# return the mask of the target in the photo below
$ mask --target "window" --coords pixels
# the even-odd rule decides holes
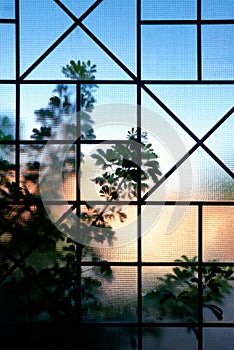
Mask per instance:
[[[60,0],[10,0],[0,4],[0,171],[0,267],[0,327],[1,341],[7,344],[27,346],[52,342],[56,347],[81,346],[86,349],[174,349],[229,349],[234,340],[233,299],[233,201],[234,197],[233,170],[233,95],[234,89],[233,68],[234,2],[230,0],[224,2],[204,0],[177,1],[121,0]]]

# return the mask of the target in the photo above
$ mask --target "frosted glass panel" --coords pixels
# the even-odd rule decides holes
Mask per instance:
[[[233,61],[233,51],[234,29],[232,25],[219,25],[211,26],[213,25],[206,26],[204,25],[202,29],[202,42],[203,52],[202,56],[203,60],[203,79],[220,80],[225,79],[233,79],[234,72]]]
[[[210,260],[217,260],[221,262],[234,262],[234,251],[233,234],[234,224],[233,220],[234,216],[234,207],[225,206],[213,207],[203,207],[203,238],[204,242],[203,251],[203,258],[205,261]]]
[[[190,283],[191,274],[195,277],[197,273],[191,273],[191,266],[190,268],[161,266],[159,267],[143,267],[142,291],[143,293],[142,303],[143,313],[143,322],[174,322],[178,323],[185,322],[196,322],[198,305],[197,284],[193,284],[193,287]],[[180,299],[180,293],[184,293],[188,292],[188,300],[183,299],[182,294]],[[173,277],[169,283],[167,278],[167,274],[171,274]],[[180,272],[176,274],[178,270]]]
[[[56,3],[45,0],[40,1],[34,0],[30,1],[24,0],[20,2],[20,41],[21,57],[20,62],[21,74],[35,62],[72,24],[72,21],[61,9]],[[52,78],[52,77],[48,69],[41,78]],[[51,16],[53,16],[53,21],[51,21]],[[60,73],[61,68],[60,66],[59,71]],[[66,60],[62,63],[65,64]]]
[[[123,63],[133,72],[136,73],[136,54],[135,56],[136,48],[136,0],[130,0],[126,1],[124,0],[113,1],[103,1],[84,21],[84,23],[101,42]]]
[[[62,67],[67,65],[72,60],[76,61],[79,60],[86,62],[90,60],[92,64],[97,65],[97,73],[95,73],[96,79],[129,79],[129,76],[111,59],[94,40],[80,28],[75,28],[51,53],[51,54],[44,59],[27,77],[29,79],[67,79],[62,72]],[[26,50],[26,57],[28,58],[27,52]]]
[[[206,350],[220,349],[225,350],[230,350],[232,349],[232,345],[234,342],[234,329],[232,328],[228,328],[224,327],[220,328],[214,327],[216,328],[205,328],[203,332],[203,338],[204,336],[203,345],[203,349]]]
[[[110,262],[133,262],[137,261],[137,239],[133,242],[120,247],[118,247],[118,240],[113,240],[112,245],[107,248],[103,248],[103,244],[96,244],[96,254],[99,260],[106,260]],[[83,261],[92,261],[93,259],[93,249],[88,247],[86,249],[86,254],[84,258],[83,257]],[[106,242],[104,245],[106,246]]]
[[[10,182],[14,181],[15,173],[15,146],[14,146],[10,144],[0,144],[0,160],[1,164],[0,169],[2,173],[1,174],[0,181],[5,182],[5,180],[3,181],[4,178],[7,177],[7,181],[11,181]]]
[[[14,0],[2,0],[0,4],[0,18],[9,18],[13,19],[15,16],[15,7]]]
[[[142,19],[150,19],[148,20],[155,19],[159,20],[162,19],[175,19],[179,20],[186,19],[196,19],[196,1],[194,0],[187,1],[187,0],[178,1],[170,0],[161,0],[157,1],[151,0],[142,0]]]
[[[161,186],[152,193],[149,199],[160,200],[168,199],[169,200],[206,200],[211,201],[224,200],[234,200],[233,185],[233,180],[210,156],[202,149],[198,149],[179,167],[176,170]],[[188,178],[188,170],[191,166],[192,169],[191,178]]]
[[[218,129],[217,131],[213,133],[205,143],[225,164],[233,173],[234,171],[234,145],[233,141],[234,129],[234,115],[231,115]]]
[[[98,311],[94,309],[90,309],[83,321],[96,321],[100,322],[105,321],[110,321],[136,322],[137,316],[136,308],[137,284],[137,272],[135,267],[112,267],[113,273],[113,279],[108,281],[103,280],[100,289],[101,306]],[[84,273],[81,275],[85,276],[85,270],[89,271],[90,269],[84,266]]]
[[[143,79],[157,79],[155,80],[176,79],[196,79],[196,30],[195,26],[175,26],[165,26],[150,25],[142,27],[142,75]]]
[[[190,332],[185,328],[181,327],[182,328],[156,328],[154,327],[150,328],[143,328],[143,350],[150,350],[154,349],[161,350],[171,349],[176,350],[197,350],[197,341],[194,334]]]
[[[149,212],[144,216],[144,208],[143,206],[142,224],[143,228],[142,251],[142,260],[148,262],[160,262],[173,261],[180,258],[182,255],[186,255],[188,258],[192,258],[198,254],[197,248],[198,238],[197,207],[191,207],[186,208],[182,207],[166,206],[163,207],[157,218],[157,207],[147,206]],[[147,223],[150,221],[148,215],[155,216],[155,222],[148,230],[148,232],[144,233],[147,229]],[[174,228],[169,232],[170,227]]]
[[[227,0],[223,1],[217,0],[204,0],[201,2],[202,6],[202,19],[232,19],[234,15],[234,4],[232,0]]]
[[[64,0],[63,3],[75,16],[79,17],[87,10],[95,3],[95,0],[79,0],[79,2],[78,2],[71,0]]]
[[[0,52],[2,53],[0,57],[0,79],[14,79],[15,77],[15,26],[12,24],[0,24]]]
[[[59,85],[46,84],[40,85],[42,84],[30,85],[26,84],[21,86],[20,133],[21,139],[32,140],[49,139],[49,135],[50,135],[57,139],[69,139],[69,134],[66,130],[66,124],[72,124],[76,122],[75,112],[76,108],[76,102],[75,85],[64,85],[65,90],[63,89],[59,90]],[[51,106],[51,97],[60,97],[60,104],[57,106]],[[63,106],[67,95],[68,101],[71,105],[68,110]],[[51,128],[50,132],[46,134],[46,129],[42,130],[41,128]],[[33,129],[37,129],[37,131],[33,131]]]
[[[233,106],[232,97],[234,93],[234,89],[233,85],[192,85],[188,84],[172,85],[168,84],[164,85],[160,85],[147,85],[154,94],[198,137],[200,138],[206,134]],[[226,142],[226,138],[223,137],[223,132],[227,132],[227,128],[231,128],[234,123],[230,120],[228,126],[225,122],[226,127],[219,128],[216,133],[215,139],[217,139],[218,135]],[[157,102],[152,101],[150,106],[157,105]],[[167,118],[173,119],[169,115]]]

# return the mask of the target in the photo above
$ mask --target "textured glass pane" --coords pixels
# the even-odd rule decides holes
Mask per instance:
[[[154,349],[161,350],[167,350],[171,349],[176,350],[198,350],[197,340],[193,332],[188,332],[187,328],[177,328],[179,327],[173,328],[157,328],[151,327],[153,328],[143,328],[143,350],[150,350]]]
[[[194,267],[175,267],[162,266],[158,267],[143,267],[142,282],[142,288],[143,296],[142,301],[143,321],[148,322],[196,322],[198,314],[197,315],[198,297],[198,290],[196,282],[191,283],[190,278],[197,278],[197,273]],[[185,257],[180,260],[185,261]]]
[[[234,87],[231,85],[191,85],[187,84],[173,85],[168,84],[166,85],[147,85],[154,94],[197,136],[200,138],[206,134],[233,106],[232,98],[234,91]],[[222,127],[217,130],[215,134],[216,142],[219,134],[226,141],[226,137],[223,137],[223,132],[228,131]],[[232,119],[230,120],[229,129],[234,124]],[[226,128],[229,128],[225,122]],[[158,104],[154,101],[155,106]]]
[[[56,148],[54,153],[51,149],[51,158],[46,164],[43,160],[44,145],[36,144],[38,145],[25,146],[21,146],[20,150],[21,170],[21,184],[33,195],[39,195],[41,187],[45,192],[43,198],[50,199],[71,200],[75,200],[76,189],[75,162],[75,154],[74,150],[66,155],[65,154],[63,164],[59,170],[55,170],[57,161],[57,166],[59,166],[59,162],[55,158],[53,166],[50,162],[56,157]],[[44,188],[48,185],[48,191]],[[46,193],[48,192],[48,198],[46,198]],[[39,175],[40,179],[40,186],[39,183]]]
[[[234,115],[231,115],[219,128],[214,134],[212,134],[206,142],[206,144],[225,164],[233,173],[234,171],[234,145],[233,141],[234,129]]]
[[[101,140],[120,139],[127,139],[128,131],[132,129],[132,127],[136,127],[137,121],[136,94],[136,87],[129,85],[110,85],[98,85],[98,87],[93,95],[96,101],[94,104],[94,108],[90,114],[91,117],[94,122],[93,127],[96,138]]]
[[[66,147],[66,145],[57,144],[44,146],[39,144],[35,145],[27,146],[21,148],[21,172],[22,176],[26,181],[25,185],[28,185],[31,190],[37,194],[39,190],[43,200],[56,200],[65,201],[74,200],[76,195],[76,180],[75,169],[76,149],[73,147]],[[38,188],[38,174],[40,177],[40,184]]]
[[[79,60],[86,62],[90,60],[92,64],[97,65],[97,71],[95,74],[96,79],[128,79],[129,77],[104,51],[94,40],[80,28],[75,28],[52,52],[52,53],[43,60],[32,72],[28,77],[30,79],[67,79],[65,75],[62,72],[62,67],[66,66],[72,59],[76,62]]]
[[[137,272],[136,268],[130,267],[112,267],[112,278],[110,275],[109,279],[102,278],[98,296],[101,303],[98,307],[94,305],[87,305],[87,308],[83,318],[84,321],[98,321],[100,322],[105,321],[136,322],[137,318],[136,300],[137,294]],[[92,272],[89,267],[84,267],[82,275],[84,277],[90,277]]]
[[[106,260],[110,262],[133,262],[137,260],[137,240],[135,240],[135,242],[127,244],[123,246],[119,247],[118,244],[118,240],[113,240],[112,245],[107,248],[103,248],[103,244],[96,244],[95,253],[94,255],[93,252],[93,248],[91,247],[87,247],[85,256],[83,257],[83,261],[92,261],[94,256],[96,256],[98,260]],[[105,245],[107,244],[105,241]]]
[[[15,26],[11,24],[0,24],[0,50],[1,54],[0,59],[0,79],[14,79],[15,77]]]
[[[187,1],[187,0],[178,1],[170,0],[161,0],[157,1],[151,0],[142,0],[142,19],[147,19],[151,20],[156,19],[156,20],[167,19],[176,19],[180,20],[185,19],[196,19],[196,1],[194,0]]]
[[[219,323],[220,321],[232,323],[234,322],[234,315],[233,317],[234,309],[233,303],[234,301],[234,291],[233,293],[234,284],[232,280],[230,283],[230,294],[223,294],[222,302],[220,303],[216,301],[215,302],[215,306],[216,306],[221,309],[219,310],[218,311],[218,316],[215,312],[214,308],[210,307],[211,308],[207,307],[203,308],[203,314],[204,322],[214,322]]]
[[[223,1],[217,0],[204,0],[201,2],[202,6],[202,19],[232,19],[234,15],[234,4],[232,0],[227,0]]]
[[[217,260],[221,262],[234,261],[234,251],[233,234],[234,224],[233,220],[234,214],[234,208],[230,206],[217,206],[213,207],[203,207],[203,231],[203,258],[205,261],[212,260]]]
[[[233,189],[233,180],[203,149],[198,149],[181,165],[176,170],[161,186],[153,192],[149,199],[160,200],[170,199],[189,200],[206,200],[210,201],[225,200],[234,200]],[[189,180],[188,176],[188,169],[192,168],[192,176]]]
[[[68,0],[64,0],[63,3],[75,16],[79,17],[87,10],[95,3],[95,0],[80,0],[77,2],[78,1]]]
[[[102,350],[119,349],[117,350],[137,349],[137,330],[132,327],[90,327],[81,327],[81,340],[80,344],[83,349],[91,350],[95,349],[96,350]]]
[[[0,84],[0,126],[1,134],[0,139],[14,139],[15,135],[15,86],[12,85]]]
[[[21,58],[20,60],[21,74],[29,68],[52,44],[69,28],[72,23],[71,19],[67,16],[55,2],[44,0],[41,1],[33,0],[29,2],[25,0],[20,1],[20,38]],[[52,78],[52,74],[47,70],[41,78]],[[62,70],[60,65],[58,74]],[[51,21],[51,17],[53,17],[53,21]],[[66,61],[62,63],[66,65]]]
[[[233,65],[233,49],[234,29],[232,25],[211,25],[209,26],[204,26],[202,30],[202,42],[203,52],[202,56],[203,60],[203,79],[213,79],[211,80],[220,79],[233,79],[234,70]]]
[[[93,13],[84,20],[84,23],[101,42],[124,64],[134,73],[136,70],[136,54],[135,56],[136,48],[136,4],[135,0],[130,0],[127,2],[124,0],[115,0],[111,2],[107,2],[103,1]]]
[[[1,193],[1,197],[7,199],[8,195],[12,194],[12,189],[10,186],[11,183],[15,181],[15,146],[8,144],[1,144],[0,147],[0,185],[2,190],[0,193]]]
[[[89,237],[88,244],[99,249],[98,254],[102,255],[102,247],[105,249],[103,253],[112,256],[111,260],[114,260],[116,255],[118,256],[118,251],[123,252],[126,259],[134,259],[136,251],[137,229],[137,224],[136,207],[134,206],[119,205],[114,203],[111,206],[108,201],[106,205],[96,205],[86,200],[87,206],[81,206],[81,220],[83,224],[81,231],[84,236]],[[111,250],[107,253],[108,250],[114,248],[113,257],[111,254]],[[125,248],[130,244],[129,250],[127,253]]]
[[[232,350],[234,339],[234,328],[220,328],[214,327],[216,328],[205,328],[203,331],[203,338],[204,336],[203,345],[203,349],[206,350],[220,349],[225,350]]]
[[[0,4],[0,18],[14,18],[15,16],[15,7],[14,0],[2,0]]]
[[[50,135],[57,139],[71,139],[70,130],[67,126],[76,123],[76,118],[75,114],[76,106],[76,97],[74,85],[40,85],[42,84],[34,85],[28,85],[26,84],[21,86],[21,108],[20,113],[21,117],[20,122],[20,135],[22,139],[46,140],[49,139]],[[71,103],[67,109],[65,102]],[[74,129],[72,134],[76,134]],[[74,135],[73,140],[77,139]],[[54,97],[54,103],[52,100]]]
[[[165,206],[161,208],[161,212],[157,212],[157,207],[147,206],[146,215],[143,207],[142,212],[142,233],[143,237],[142,242],[142,257],[143,261],[154,262],[173,261],[179,258],[185,254],[188,258],[192,258],[198,254],[197,247],[198,232],[197,221],[197,208],[193,207],[186,208],[182,206],[175,208],[176,207]],[[150,228],[148,224],[151,221],[150,216],[155,217],[155,221]]]
[[[187,80],[196,78],[196,30],[195,26],[163,26],[152,25],[142,27],[142,71],[143,79],[183,79]]]
[[[119,169],[123,168],[123,172],[129,164],[130,161],[132,166],[136,164],[137,166],[137,158],[135,150],[135,144],[132,145],[128,144],[111,144],[103,142],[103,143],[95,145],[82,145],[81,149],[83,156],[80,171],[80,183],[81,199],[88,201],[95,201],[99,200],[106,201],[111,201],[113,202],[117,200],[127,201],[127,205],[132,200],[136,198],[136,184],[135,179],[136,174],[130,171],[122,174]],[[112,178],[108,184],[109,179],[108,175]],[[116,181],[111,182],[113,178]],[[115,192],[118,188],[118,193]],[[106,185],[108,187],[102,187]]]

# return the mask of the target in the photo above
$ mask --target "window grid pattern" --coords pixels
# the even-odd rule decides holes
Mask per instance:
[[[209,154],[220,167],[233,179],[234,173],[203,143],[233,114],[234,106],[200,139],[148,88],[146,84],[178,84],[187,84],[202,85],[217,84],[221,85],[234,84],[234,80],[204,80],[202,76],[202,27],[212,25],[234,25],[234,19],[216,20],[201,19],[202,0],[197,0],[197,19],[189,20],[144,20],[141,16],[142,0],[137,0],[136,22],[137,26],[137,45],[136,49],[137,65],[137,75],[133,74],[123,62],[116,56],[83,24],[83,20],[97,7],[101,4],[103,0],[97,0],[79,19],[59,0],[54,1],[74,22],[69,29],[21,75],[20,70],[20,0],[15,0],[15,19],[1,18],[0,23],[15,25],[16,45],[15,49],[16,61],[16,79],[0,79],[0,84],[14,84],[16,89],[16,109],[15,140],[5,141],[0,140],[0,144],[15,144],[16,184],[19,185],[20,180],[20,145],[38,144],[38,141],[20,139],[20,90],[23,84],[55,84],[60,83],[71,84],[71,80],[36,80],[26,79],[29,75],[78,25],[129,77],[129,80],[105,80],[97,79],[92,83],[99,84],[134,84],[137,88],[137,105],[142,105],[142,91],[146,92],[161,108],[193,138],[196,143],[190,150],[163,178],[150,192],[151,194],[199,147]],[[197,37],[197,79],[191,80],[142,80],[142,27],[146,25],[157,25],[161,26],[170,25],[196,25]],[[142,262],[141,215],[142,208],[146,203],[154,206],[161,205],[161,201],[146,201],[146,196],[141,199],[140,192],[141,186],[139,180],[138,187],[138,199],[130,204],[136,206],[138,215],[137,224],[138,228],[137,253],[137,262],[111,262],[111,266],[132,266],[137,268],[137,295],[138,311],[137,322],[120,322],[112,323],[106,322],[98,323],[94,322],[82,323],[82,327],[137,327],[137,344],[139,350],[143,349],[142,332],[144,327],[186,327],[191,325],[186,323],[160,322],[143,322],[142,315],[142,268],[146,266],[180,266],[180,263],[170,262]],[[198,263],[187,263],[198,266],[198,349],[203,350],[203,332],[206,327],[234,327],[234,323],[219,323],[203,322],[202,289],[202,267],[211,264],[203,261],[203,206],[234,206],[232,201],[191,201],[188,205],[198,207]],[[18,267],[26,273],[23,262],[37,247],[33,245],[19,261],[13,256],[9,257],[14,265],[0,278],[1,283]],[[67,201],[79,214],[80,206],[86,202],[80,199],[79,183],[77,180],[77,197],[75,201]],[[82,144],[96,144],[104,142],[114,143],[127,141],[89,140],[77,140],[78,154]],[[88,80],[72,81],[76,86],[77,110],[79,113],[80,88],[82,84],[93,84]],[[37,285],[47,297],[58,303],[58,308],[64,308],[42,285]],[[85,262],[80,260],[80,266],[102,265],[102,262]],[[222,266],[234,266],[234,262],[218,262],[212,264]],[[184,205],[184,202],[166,201],[163,205]],[[137,125],[142,126],[141,111],[137,113]],[[141,142],[141,127],[139,127],[137,133],[138,142]],[[81,161],[77,155],[77,164]],[[19,204],[17,199],[12,204]],[[4,327],[8,325],[3,323],[0,327]],[[40,141],[41,144],[46,144],[46,141]],[[80,314],[79,306],[76,313]],[[77,125],[81,124],[78,119]],[[20,328],[19,324],[15,325]]]

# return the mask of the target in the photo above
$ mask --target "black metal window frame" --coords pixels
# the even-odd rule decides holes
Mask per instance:
[[[210,85],[215,84],[221,85],[234,84],[234,80],[204,80],[202,76],[202,26],[234,24],[234,19],[226,20],[203,20],[201,14],[202,0],[197,0],[197,19],[191,20],[141,20],[141,0],[136,0],[136,31],[137,35],[136,42],[137,71],[136,76],[81,22],[104,0],[98,0],[78,19],[60,0],[53,0],[74,22],[66,32],[21,75],[20,76],[20,0],[15,0],[15,19],[0,19],[1,24],[15,24],[15,58],[16,64],[15,79],[0,79],[0,84],[15,84],[16,98],[15,111],[16,115],[15,134],[15,141],[0,141],[0,144],[15,144],[16,184],[19,185],[20,179],[20,145],[38,144],[38,141],[20,139],[20,89],[23,84],[54,84],[63,83],[76,85],[77,111],[79,112],[80,85],[85,84],[92,84],[92,81],[81,80],[77,81],[65,80],[31,80],[26,78],[72,31],[78,26],[129,76],[129,80],[94,80],[94,84],[128,84],[135,85],[137,89],[136,105],[142,105],[142,90],[146,93],[189,135],[196,143],[163,178],[150,192],[151,193],[159,186],[189,157],[200,147],[211,156],[216,163],[234,180],[234,174],[204,143],[208,137],[214,133],[234,112],[234,106],[200,139],[147,87],[147,84],[161,85],[176,84]],[[193,80],[144,80],[141,73],[142,61],[142,39],[141,30],[144,25],[196,25],[197,43],[197,78]],[[155,206],[162,205],[162,201],[152,201],[141,198],[139,189],[137,200],[130,203],[137,207],[137,223],[138,227],[137,252],[137,262],[111,262],[111,266],[133,266],[137,268],[137,292],[138,314],[137,322],[122,322],[82,323],[82,327],[136,327],[138,331],[138,350],[142,349],[142,332],[144,327],[185,327],[191,325],[186,323],[161,322],[153,323],[143,322],[142,315],[142,268],[146,266],[177,266],[182,264],[173,262],[142,262],[141,216],[142,206],[147,204]],[[203,261],[203,208],[209,206],[233,206],[233,201],[191,201],[189,205],[198,208],[198,260],[196,264],[198,268],[198,349],[203,350],[203,330],[207,327],[234,327],[234,322],[220,323],[203,322],[202,299],[202,267],[211,264]],[[78,154],[82,144],[89,144],[125,142],[127,140],[76,140]],[[68,203],[79,211],[80,205],[85,204],[80,197],[79,184],[77,180],[77,199]],[[137,123],[139,127],[137,133],[138,143],[141,139],[141,127],[142,123],[140,109],[137,115]],[[12,258],[13,266],[10,272],[2,277],[6,278],[16,267],[21,267],[21,262]],[[80,262],[81,266],[91,266],[103,264],[100,262]],[[234,266],[233,261],[212,263],[221,266]],[[166,201],[163,205],[184,205],[184,202]],[[76,124],[79,125],[79,119]]]

